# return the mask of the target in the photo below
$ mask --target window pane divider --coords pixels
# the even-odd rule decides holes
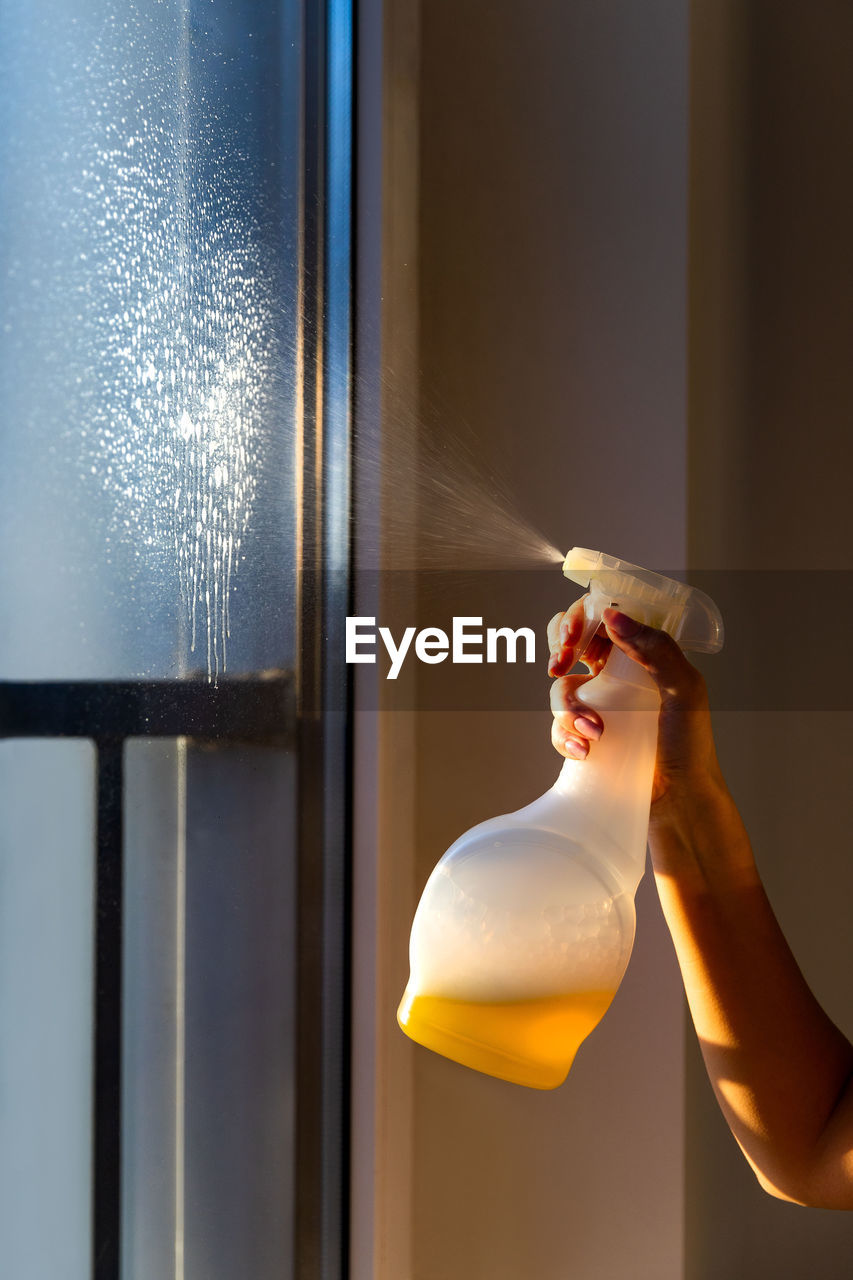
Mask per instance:
[[[188,737],[207,740],[223,739],[291,746],[295,737],[295,702],[291,674],[280,672],[267,677],[230,678],[213,684],[205,680],[0,682],[0,738],[85,737],[93,740],[135,737]]]

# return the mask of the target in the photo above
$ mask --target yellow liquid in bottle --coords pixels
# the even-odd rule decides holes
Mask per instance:
[[[411,994],[407,988],[397,1014],[400,1027],[413,1040],[464,1065],[511,1082],[542,1089],[555,1088],[565,1080],[579,1046],[601,1019],[613,999],[614,991],[591,991],[506,1002],[474,1002]]]

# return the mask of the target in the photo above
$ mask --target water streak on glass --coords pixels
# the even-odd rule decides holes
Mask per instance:
[[[0,370],[6,406],[3,538],[10,552],[2,583],[21,604],[0,657],[3,675],[173,674],[283,665],[288,656],[287,598],[292,577],[293,402],[296,196],[290,166],[296,159],[296,115],[283,57],[287,18],[257,2],[216,5],[158,0],[107,5],[103,0],[9,0],[0,17],[0,133],[5,186],[0,213],[4,258]],[[43,636],[47,601],[52,635]]]

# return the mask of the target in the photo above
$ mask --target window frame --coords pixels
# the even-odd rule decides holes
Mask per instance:
[[[237,679],[124,681],[0,681],[0,739],[86,737],[97,751],[97,822],[95,843],[94,1104],[93,1120],[92,1273],[96,1280],[119,1280],[121,1267],[122,1005],[124,742],[133,737],[184,737],[203,742],[250,742],[294,749],[297,757],[297,997],[294,1275],[300,1280],[341,1280],[348,1268],[350,841],[351,689],[346,667],[338,660],[350,595],[352,328],[353,7],[351,0],[301,0],[302,106],[300,225],[298,258],[297,473],[301,478],[298,519],[297,650],[294,671]]]

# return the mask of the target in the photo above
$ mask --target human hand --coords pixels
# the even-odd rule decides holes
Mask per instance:
[[[685,802],[703,792],[725,788],[715,752],[706,684],[700,672],[689,663],[675,641],[666,633],[637,622],[614,608],[605,610],[603,622],[581,659],[590,668],[590,675],[568,675],[578,658],[577,647],[583,627],[583,599],[576,601],[567,612],[554,615],[548,626],[549,672],[555,679],[551,689],[552,743],[561,756],[584,760],[606,728],[602,717],[577,698],[578,688],[601,670],[614,644],[647,671],[658,686],[661,698],[651,816],[653,827],[677,821]]]

